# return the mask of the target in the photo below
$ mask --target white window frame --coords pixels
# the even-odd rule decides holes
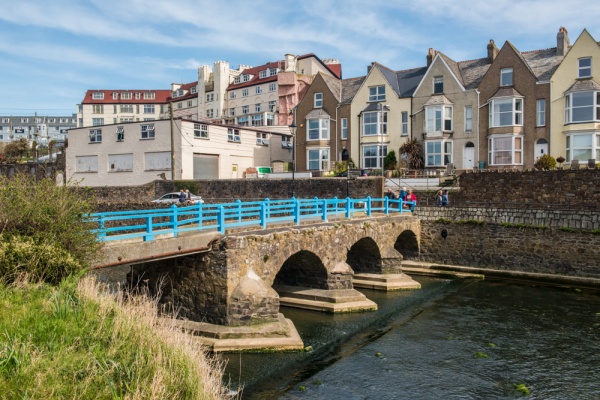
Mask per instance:
[[[102,92],[93,92],[92,95],[92,99],[95,100],[103,100],[104,98],[104,93]]]
[[[472,106],[465,106],[465,132],[472,132],[473,130],[473,111]]]
[[[262,112],[262,103],[256,103],[255,106],[255,112]]]
[[[194,136],[195,138],[208,139],[208,125],[196,123],[194,123]]]
[[[229,128],[228,129],[228,141],[231,142],[241,143],[241,135],[239,129]]]
[[[242,88],[242,97],[248,97],[249,93],[249,92],[248,88],[244,88],[243,90]]]
[[[341,139],[343,140],[347,140],[348,138],[348,118],[341,118]]]
[[[243,105],[242,108],[242,114],[248,114],[249,112],[249,105]]]
[[[235,108],[230,108],[229,110],[230,112],[230,116],[234,116],[236,115]]]
[[[102,129],[90,129],[89,132],[89,143],[101,143],[102,141]]]
[[[323,104],[323,93],[321,92],[316,92],[318,93],[314,93],[314,107],[312,108],[322,108]]]
[[[155,105],[153,104],[145,104],[144,106],[143,113],[146,114],[154,114],[155,112]]]
[[[230,99],[235,99],[236,97],[236,93],[235,91],[231,91],[230,94]]]
[[[578,78],[587,78],[592,76],[592,58],[590,57],[583,57],[578,59]],[[589,60],[589,65],[584,65],[588,62]]]
[[[270,83],[269,86],[269,92],[275,92],[277,89],[277,84],[275,83]]]
[[[307,148],[306,153],[307,166],[307,170],[329,171],[330,161],[330,154],[329,147],[320,147],[318,148]]]
[[[130,92],[121,92],[121,99],[124,100],[131,100],[132,98],[132,93]]]
[[[363,145],[361,153],[362,160],[361,164],[364,168],[368,168],[381,169],[385,158],[387,155],[387,144],[379,144],[375,143],[373,144]],[[377,154],[373,155],[373,150]]]
[[[237,120],[237,125],[244,126],[248,126],[249,124],[249,118],[248,116],[244,116],[242,117],[238,117]]]
[[[536,102],[536,126],[540,127],[541,126],[545,126],[546,124],[546,99],[537,99]]]
[[[256,115],[252,115],[251,120],[251,125],[254,126],[262,126],[264,125],[263,120],[263,116],[262,114],[258,114]]]
[[[600,121],[600,91],[583,91],[581,92],[574,92],[570,93],[565,96],[565,123],[574,123],[585,122]],[[585,108],[591,108],[592,115],[592,119],[573,119],[574,111],[582,110]],[[576,105],[580,103],[573,99],[584,95],[588,95],[592,97],[592,104]]]
[[[401,136],[408,136],[408,112],[406,111],[402,111],[401,114],[401,121],[402,125],[401,130]]]
[[[519,165],[523,165],[523,149],[524,137],[520,135],[493,135],[488,138],[488,164],[492,166]],[[510,158],[509,162],[501,162],[502,153],[504,154],[504,158]],[[510,148],[501,146],[500,143],[509,143]]]
[[[330,126],[328,118],[316,118],[312,119],[307,119],[307,134],[306,141],[323,140],[329,140],[329,126]]]
[[[266,78],[267,76],[267,70],[263,70],[259,71],[259,78]]]
[[[498,98],[491,100],[489,108],[489,128],[512,126],[523,126],[523,98],[517,97],[511,97],[509,98]],[[501,124],[501,116],[510,114],[510,124]],[[511,110],[500,110],[500,105],[511,104]],[[516,109],[520,107],[520,111]]]
[[[121,104],[120,107],[120,112],[123,113],[134,113],[133,104]]]
[[[436,106],[427,106],[425,109],[425,124],[424,129],[426,133],[430,135],[435,134],[441,135],[444,132],[453,132],[453,105],[438,105]]]
[[[270,100],[268,104],[268,111],[271,112],[275,112],[275,110],[277,106],[277,101],[275,100]]]
[[[143,140],[152,140],[156,137],[155,136],[154,124],[143,124],[140,126],[141,132],[141,136],[139,137]]]
[[[255,94],[262,94],[262,87],[260,86],[256,86],[255,89]]]
[[[424,145],[425,155],[425,167],[442,167],[449,164],[453,162],[453,140],[441,140],[429,140],[425,141]]]
[[[100,126],[104,125],[104,118],[92,118],[92,126]]]
[[[258,132],[256,135],[256,145],[261,146],[268,146],[269,144],[268,135],[269,134],[265,133]]]
[[[379,86],[375,86],[369,87],[369,102],[375,102],[384,101],[386,100],[385,85],[377,85]]]
[[[512,86],[513,84],[513,69],[514,68],[511,67],[507,68],[502,68],[500,72],[500,86]]]
[[[579,132],[577,133],[567,134],[565,139],[566,141],[566,162],[570,163],[574,160],[578,160],[587,163],[589,159],[593,158],[598,161],[600,158],[600,134],[593,132]],[[589,137],[589,143],[585,143],[585,146],[578,142],[576,147],[575,142]],[[588,153],[584,155],[580,154],[574,154],[574,152],[579,152],[582,150]]]
[[[436,94],[440,94],[444,93],[444,81],[443,76],[435,76],[433,79],[433,93]]]
[[[372,111],[370,112],[363,112],[362,117],[362,135],[366,136],[387,135],[387,131],[388,115],[387,111]]]

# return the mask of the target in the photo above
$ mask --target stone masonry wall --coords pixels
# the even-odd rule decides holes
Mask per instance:
[[[565,208],[578,210],[593,209],[600,210],[600,169],[583,169],[575,170],[530,171],[482,172],[464,173],[459,176],[459,191],[451,192],[451,204],[458,206],[480,206],[485,205],[497,207],[522,208],[534,205],[538,207]]]
[[[421,252],[419,258],[423,261],[455,265],[535,273],[541,273],[571,276],[600,278],[600,265],[597,261],[600,257],[600,235],[581,232],[566,232],[551,228],[543,229],[520,227],[509,227],[491,223],[478,224],[468,223],[442,223],[431,221],[423,221],[421,233]],[[448,237],[443,238],[441,233],[444,228]]]

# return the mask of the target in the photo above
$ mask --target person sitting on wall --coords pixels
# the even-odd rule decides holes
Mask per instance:
[[[385,198],[386,197],[391,200],[393,200],[397,199],[396,195],[395,194],[391,188],[387,188],[387,190],[385,194]]]
[[[410,190],[409,188],[409,192],[407,196],[407,202],[412,202],[412,204],[410,206],[410,210],[413,212],[417,204],[417,199],[416,195],[411,188]]]
[[[443,194],[442,190],[438,190],[435,197],[435,204],[437,207],[441,207],[443,202]]]

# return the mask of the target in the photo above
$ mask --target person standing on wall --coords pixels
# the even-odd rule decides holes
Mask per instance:
[[[443,206],[447,206],[449,205],[448,190],[444,190],[442,196],[442,201],[441,205]]]

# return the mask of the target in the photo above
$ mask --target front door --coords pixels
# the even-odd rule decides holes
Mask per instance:
[[[474,158],[474,145],[471,143],[467,143],[466,147],[464,148],[463,159],[463,169],[473,169],[475,165]]]
[[[238,177],[238,165],[236,164],[232,164],[232,173],[231,178],[233,179],[237,179]]]
[[[534,160],[536,160],[542,156],[546,154],[548,154],[548,142],[544,139],[539,139],[535,145],[535,149]]]

